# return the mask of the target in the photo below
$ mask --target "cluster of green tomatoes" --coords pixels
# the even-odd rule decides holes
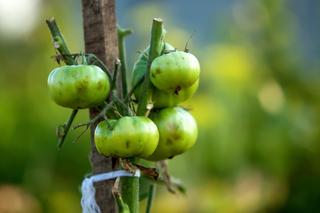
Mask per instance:
[[[153,106],[148,117],[132,115],[121,116],[116,119],[106,119],[100,122],[96,127],[94,134],[96,147],[101,155],[124,158],[135,157],[142,158],[147,160],[156,161],[167,159],[183,153],[195,144],[197,136],[197,126],[195,121],[191,114],[186,110],[178,106],[178,104],[192,97],[198,87],[199,83],[200,66],[196,57],[190,53],[176,50],[169,44],[165,42],[161,55],[153,60],[150,67],[149,78],[151,83],[149,89],[152,91],[151,102]],[[74,109],[80,109],[101,106],[110,94],[110,80],[107,74],[100,67],[93,65],[66,65],[54,69],[50,74],[48,78],[48,85],[50,94],[53,100],[59,105]],[[148,67],[148,55],[149,47],[141,53],[133,68],[132,87],[135,87],[134,94],[137,103],[143,96],[144,89],[139,82],[145,77]]]

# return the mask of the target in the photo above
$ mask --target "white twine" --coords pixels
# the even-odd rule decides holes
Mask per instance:
[[[115,171],[104,173],[98,174],[84,179],[82,183],[81,190],[82,196],[81,200],[81,204],[83,211],[83,213],[101,213],[99,207],[96,202],[95,197],[95,191],[94,182],[98,182],[100,181],[114,179],[118,177],[125,177],[123,176],[132,177],[140,177],[140,170],[135,170],[137,171],[133,174],[125,170],[117,170],[119,171]]]

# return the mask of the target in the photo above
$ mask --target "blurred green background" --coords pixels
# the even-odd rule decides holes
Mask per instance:
[[[183,106],[189,107],[199,124],[199,138],[197,144],[186,154],[174,158],[169,163],[171,174],[183,180],[188,189],[187,195],[171,195],[159,186],[153,212],[320,212],[320,60],[320,2],[316,0],[240,0],[158,1],[134,0],[117,2],[117,18],[121,26],[131,28],[135,33],[127,39],[129,68],[149,41],[149,33],[153,17],[163,17],[167,31],[167,40],[179,49],[183,49],[188,39],[192,36],[189,48],[199,59],[202,67],[200,88],[196,95]],[[56,146],[55,127],[66,120],[70,110],[59,107],[49,99],[46,83],[49,72],[57,65],[51,57],[54,53],[45,19],[54,16],[62,30],[72,52],[83,51],[83,33],[80,1],[44,0],[0,0],[0,197],[0,212],[53,212],[81,212],[79,187],[84,176],[90,172],[88,157],[89,146],[88,133],[76,143],[71,142],[80,132],[72,132],[62,150],[57,152]],[[75,123],[87,121],[87,111],[83,110]]]

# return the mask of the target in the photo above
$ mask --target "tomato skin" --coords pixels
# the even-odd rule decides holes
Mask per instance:
[[[152,98],[155,109],[156,108],[172,107],[178,105],[178,104],[187,100],[191,98],[194,94],[198,88],[199,84],[199,80],[197,80],[194,84],[187,88],[182,88],[178,93],[174,92],[166,92],[159,90],[155,88],[152,90],[153,92]]]
[[[158,127],[160,137],[158,145],[155,151],[152,155],[147,158],[148,160],[157,161],[167,159],[183,153],[194,145],[196,141],[198,132],[196,122],[190,113],[183,109],[179,107],[174,107],[170,108],[166,108],[159,111],[151,113],[150,117]]]
[[[59,105],[70,108],[75,109],[79,109],[91,107],[96,106],[102,103],[107,97],[109,93],[110,87],[108,76],[106,74],[102,69],[94,65],[69,65],[56,68],[49,74],[48,81],[48,86],[50,95],[53,100]]]
[[[200,71],[200,66],[198,61],[196,57],[190,53],[188,53],[181,51],[174,51],[176,52],[171,52],[160,56],[154,59],[151,65],[150,72],[150,79],[152,83],[157,89],[168,92],[177,92],[183,88],[189,87],[193,84],[199,79]]]
[[[129,157],[139,157],[144,158],[149,156],[153,153],[156,148],[158,144],[159,137],[159,133],[157,128],[155,124],[148,118],[143,116],[134,116],[132,117],[126,116],[117,120],[113,120],[103,121],[98,124],[95,130],[94,136],[96,145],[98,152],[104,155],[124,158]]]

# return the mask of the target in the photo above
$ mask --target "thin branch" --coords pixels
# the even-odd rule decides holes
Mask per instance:
[[[110,70],[107,67],[95,54],[89,53],[87,54],[86,55],[88,59],[87,59],[89,64],[92,64],[98,66],[103,70],[105,71],[111,81],[112,77]],[[93,60],[91,63],[90,60],[91,60],[93,59]]]
[[[58,142],[58,148],[59,150],[62,146],[64,142],[70,128],[70,126],[71,126],[74,119],[78,111],[76,108],[75,110],[73,110],[67,121],[68,122],[64,125],[63,126],[63,134],[61,135],[58,134],[59,139]]]
[[[172,193],[175,193],[175,191],[173,187],[171,186],[173,186],[171,180],[171,176],[169,175],[168,168],[166,160],[161,160],[163,161],[159,161],[159,164],[163,174],[163,179],[167,188],[168,191]]]
[[[110,87],[111,89],[109,90],[113,91],[116,87],[116,83],[117,81],[119,68],[121,67],[121,61],[118,59],[116,59],[114,63],[114,71],[111,81],[111,87]]]
[[[70,56],[70,52],[66,44],[62,34],[59,29],[57,24],[54,18],[49,18],[51,19],[46,20],[46,22],[50,31],[53,41],[54,48],[63,56],[63,61],[68,65],[76,64],[75,63],[74,57]]]
[[[73,130],[83,126],[87,126],[85,127],[87,128],[91,125],[95,124],[99,119],[104,118],[105,114],[111,110],[114,103],[114,101],[112,101],[106,105],[105,106],[95,117],[88,122],[86,123],[79,124],[73,127]]]
[[[178,190],[180,193],[185,194],[186,192],[186,188],[183,184],[181,180],[177,178],[171,176],[171,187]],[[164,181],[164,178],[160,177],[156,180],[149,176],[145,175],[143,175],[143,178],[145,178],[149,180],[154,183],[162,185],[165,185],[166,187],[167,183],[165,179]]]
[[[153,201],[155,195],[155,191],[156,187],[154,183],[153,183],[151,184],[150,184],[149,188],[148,197],[146,211],[146,213],[151,213],[151,209]]]

